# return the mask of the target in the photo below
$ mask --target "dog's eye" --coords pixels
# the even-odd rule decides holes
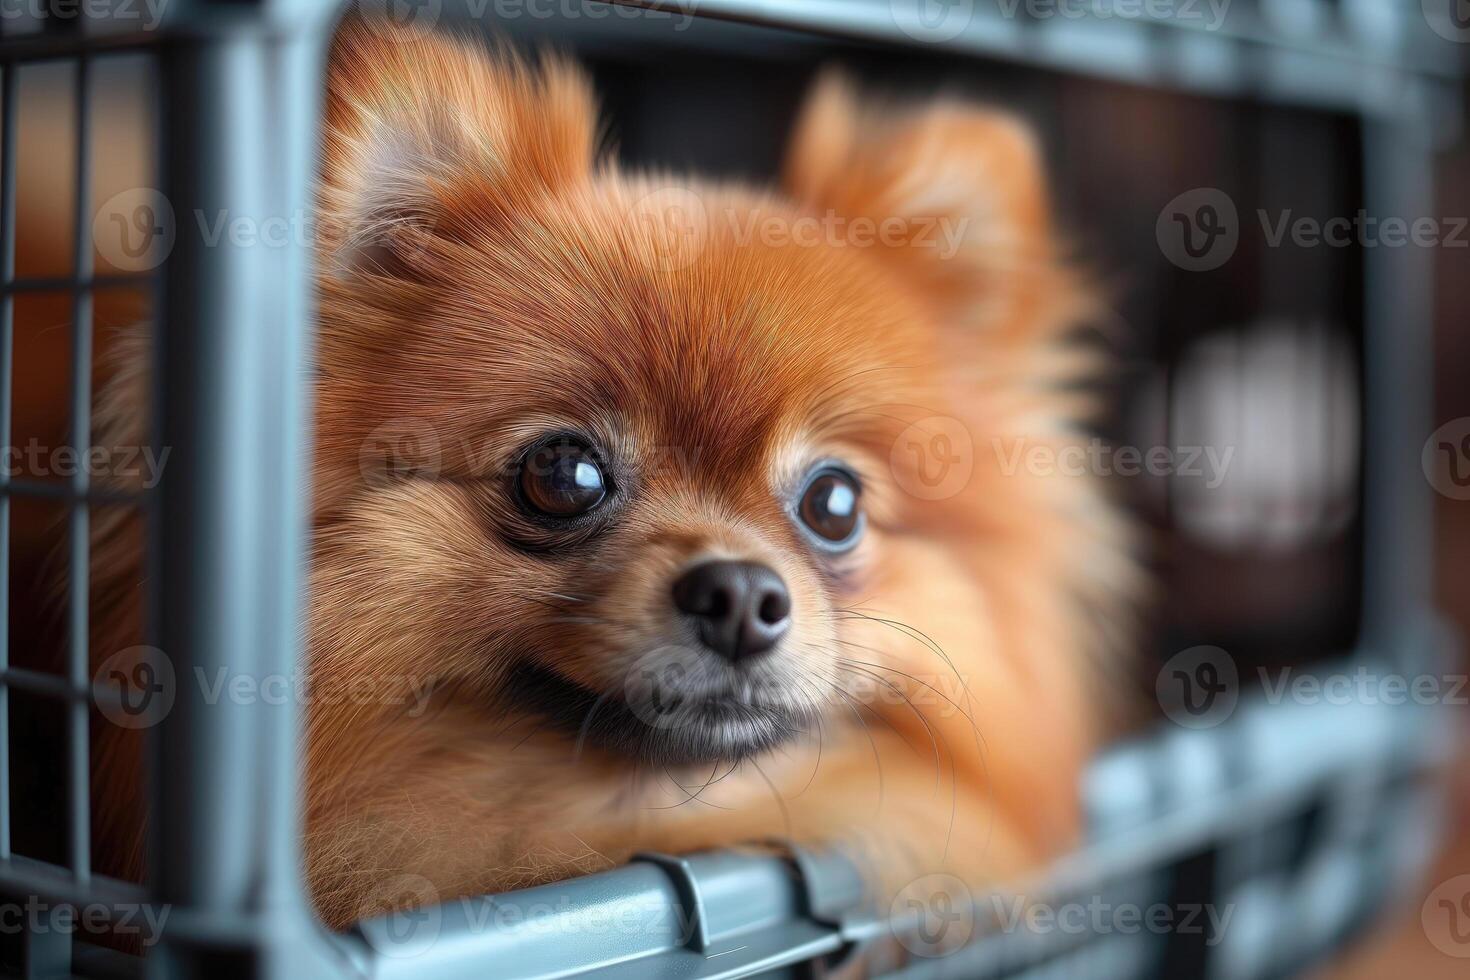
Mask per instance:
[[[860,505],[860,487],[854,476],[837,470],[825,469],[815,475],[807,485],[797,508],[797,517],[827,547],[841,547],[854,544],[862,529],[862,513]]]
[[[530,507],[544,515],[559,518],[573,518],[593,510],[606,498],[608,490],[603,470],[593,451],[585,444],[569,439],[562,439],[535,449],[524,458],[518,479],[521,495]]]

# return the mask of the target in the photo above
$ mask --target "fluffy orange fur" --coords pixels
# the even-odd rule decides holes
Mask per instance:
[[[1085,403],[1074,385],[1090,362],[1069,339],[1088,297],[1054,245],[1038,153],[1025,128],[1001,114],[955,102],[867,109],[841,77],[823,77],[796,125],[782,187],[769,191],[627,172],[600,155],[594,96],[579,70],[555,57],[532,63],[446,36],[406,37],[349,23],[332,51],[321,189],[320,293],[304,792],[307,876],[323,919],[340,927],[380,900],[377,889],[406,873],[425,877],[442,899],[542,882],[617,864],[639,849],[677,851],[775,838],[850,846],[884,889],[941,869],[977,885],[1022,872],[1071,845],[1078,831],[1077,776],[1100,735],[1124,593],[1134,580],[1120,521],[1093,481],[1008,466],[1013,449],[1078,442]],[[515,672],[533,664],[589,691],[616,697],[648,651],[670,641],[669,582],[678,570],[710,555],[760,561],[779,571],[793,593],[792,633],[768,659],[786,694],[816,721],[777,750],[712,765],[649,766],[579,739],[505,693]],[[542,432],[587,432],[632,476],[614,519],[570,538],[525,525],[507,490],[506,462]],[[835,560],[816,553],[795,527],[783,492],[817,459],[840,458],[861,476],[868,529],[854,553]],[[141,816],[127,744],[110,732],[98,757],[112,867],[138,872]],[[944,495],[915,494],[927,458],[904,443],[942,430],[973,472]],[[883,241],[800,241],[741,231],[833,217],[888,223]],[[121,593],[138,575],[115,528],[99,529],[99,578]],[[952,255],[918,240],[939,221],[959,232]],[[99,615],[94,650],[112,651],[120,615]],[[696,220],[671,238],[669,201]],[[131,396],[122,381],[105,416],[120,417]],[[363,682],[371,697],[332,696]]]

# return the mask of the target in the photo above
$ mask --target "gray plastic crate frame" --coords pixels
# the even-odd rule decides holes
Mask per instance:
[[[143,961],[79,942],[58,928],[22,930],[14,976],[291,977],[721,977],[807,974],[912,923],[865,912],[851,868],[837,855],[725,852],[681,858],[649,855],[611,873],[476,901],[497,912],[490,923],[465,902],[364,923],[344,937],[327,933],[311,914],[299,874],[295,705],[206,703],[186,686],[152,736],[150,881],[145,888],[90,873],[87,715],[94,696],[87,653],[88,505],[137,502],[150,518],[149,638],[182,670],[225,668],[288,674],[300,655],[311,310],[309,259],[303,248],[207,247],[201,236],[179,235],[157,283],[153,443],[173,452],[160,487],[134,502],[100,491],[81,473],[64,486],[0,479],[0,612],[8,596],[10,499],[40,495],[65,502],[70,533],[67,668],[61,678],[12,668],[0,630],[0,899],[117,907],[146,903],[171,912],[160,942]],[[975,939],[953,956],[910,962],[895,977],[1027,977],[1280,976],[1324,953],[1413,881],[1438,810],[1432,791],[1410,788],[1444,759],[1445,726],[1436,709],[1355,705],[1331,710],[1248,703],[1228,725],[1205,733],[1170,730],[1099,760],[1087,787],[1094,842],[1019,894],[1058,897],[1088,893],[1177,900],[1206,861],[1202,900],[1224,899],[1255,911],[1249,944],[1212,951],[1178,936],[1014,935],[972,911]],[[88,230],[89,62],[110,52],[145,48],[157,59],[162,97],[159,187],[180,213],[294,214],[309,208],[325,48],[338,4],[321,0],[177,0],[156,32],[131,34],[123,0],[0,42],[0,427],[10,432],[14,297],[29,289],[67,289],[72,295],[71,444],[90,445],[91,293],[116,281],[94,276]],[[1367,205],[1378,214],[1429,214],[1429,152],[1454,112],[1458,52],[1433,40],[1416,4],[1235,3],[1214,32],[1167,19],[1025,20],[988,1],[925,8],[916,0],[707,0],[651,2],[630,5],[899,44],[925,40],[955,50],[1160,85],[1265,98],[1362,114]],[[1430,518],[1417,456],[1428,418],[1430,269],[1420,250],[1373,249],[1366,255],[1365,568],[1361,664],[1405,673],[1436,669],[1448,644],[1428,610]],[[54,57],[76,60],[78,135],[74,272],[56,281],[15,278],[16,65]],[[11,852],[8,692],[16,688],[67,705],[67,865],[58,867]],[[1303,807],[1326,808],[1325,828],[1295,869],[1268,857]],[[427,0],[449,20],[483,9],[467,0]],[[967,11],[961,31],[923,17]]]

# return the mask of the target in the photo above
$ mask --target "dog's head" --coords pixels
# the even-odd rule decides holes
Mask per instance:
[[[586,80],[560,60],[529,64],[452,41],[349,30],[333,55],[325,178],[313,631],[314,676],[434,677],[443,698],[483,705],[487,738],[511,711],[540,717],[581,749],[666,764],[740,759],[790,740],[826,718],[852,716],[861,677],[1010,676],[998,689],[1074,682],[1034,653],[1068,628],[1059,619],[1079,514],[1094,507],[1089,491],[1060,490],[1006,466],[992,438],[1063,439],[1054,342],[1081,295],[1052,252],[1037,157],[1025,131],[999,115],[947,102],[918,110],[861,111],[843,81],[824,79],[797,123],[782,189],[766,194],[680,179],[630,175],[599,157],[594,105]],[[1033,710],[1008,694],[992,717]]]

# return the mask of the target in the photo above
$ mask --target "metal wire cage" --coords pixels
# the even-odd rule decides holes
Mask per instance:
[[[310,351],[310,257],[303,242],[262,250],[180,233],[156,273],[100,274],[92,245],[97,65],[140,52],[156,70],[159,126],[156,188],[177,214],[297,214],[309,210],[324,54],[337,3],[177,0],[151,25],[132,0],[107,0],[75,17],[44,16],[0,27],[0,427],[12,431],[16,299],[34,291],[63,292],[69,300],[69,446],[82,452],[92,445],[94,298],[99,290],[144,284],[153,291],[153,447],[169,447],[169,467],[157,487],[139,495],[92,481],[86,467],[50,483],[7,474],[0,483],[0,557],[8,554],[17,500],[47,500],[65,510],[67,664],[60,675],[15,665],[0,633],[0,900],[37,911],[2,937],[0,972],[21,977],[150,976],[697,977],[818,974],[912,923],[869,914],[850,869],[839,857],[799,852],[642,858],[622,869],[567,884],[375,919],[340,937],[318,926],[300,883],[296,704],[211,702],[187,683],[151,729],[150,883],[144,887],[93,873],[90,836],[89,725],[116,689],[95,685],[89,646],[89,527],[98,506],[137,508],[148,526],[147,647],[168,651],[171,670],[290,675],[300,652]],[[1332,948],[1412,882],[1438,806],[1418,779],[1442,759],[1443,729],[1434,709],[1357,706],[1309,711],[1247,700],[1229,724],[1204,732],[1173,729],[1102,758],[1087,788],[1094,844],[1019,893],[1032,898],[1230,906],[1247,917],[1226,943],[1188,932],[1015,934],[974,895],[966,923],[974,938],[957,954],[890,964],[897,977],[1284,976]],[[1028,22],[981,3],[953,34],[912,2],[772,3],[708,0],[639,5],[781,28],[897,42],[927,41],[959,54],[1004,58],[1210,92],[1239,92],[1361,114],[1366,197],[1382,213],[1427,214],[1425,164],[1458,67],[1439,47],[1424,47],[1419,12],[1390,4],[1237,4],[1218,31],[1144,17],[1080,32],[1072,22]],[[1428,515],[1418,458],[1428,407],[1413,396],[1428,375],[1427,269],[1421,255],[1381,250],[1365,257],[1364,568],[1359,663],[1410,674],[1433,669],[1447,643],[1427,610]],[[17,158],[21,66],[58,59],[74,66],[71,261],[66,275],[17,276]],[[39,802],[12,793],[11,698],[23,695],[63,706],[65,771],[57,783],[65,851],[56,862],[16,853],[11,814]],[[169,910],[157,943],[143,959],[79,939],[82,916],[115,922],[142,909]],[[436,16],[473,17],[474,4],[433,0]],[[10,562],[0,561],[0,604],[10,597]],[[1309,7],[1320,21],[1281,27]]]

